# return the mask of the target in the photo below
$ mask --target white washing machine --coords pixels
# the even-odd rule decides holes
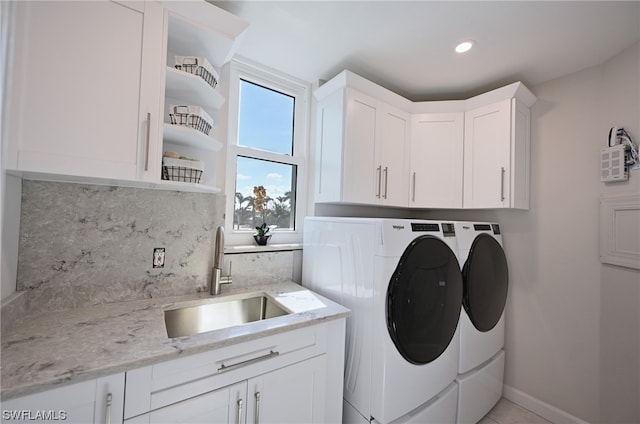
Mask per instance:
[[[459,342],[458,327],[462,294],[462,278],[456,254],[457,248],[453,225],[434,221],[360,218],[307,217],[304,222],[303,285],[351,309],[352,315],[347,322],[343,423],[453,423],[456,417],[457,389],[455,381],[458,368]]]
[[[483,418],[500,399],[502,395],[505,353],[503,349],[504,343],[504,312],[508,289],[508,270],[506,257],[503,249],[500,228],[497,223],[454,222],[463,279],[463,309],[460,319],[460,357],[457,381],[459,389],[457,423],[476,423]]]

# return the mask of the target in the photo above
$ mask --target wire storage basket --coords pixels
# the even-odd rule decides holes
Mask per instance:
[[[201,108],[197,106],[179,105],[171,105],[169,108],[169,115],[171,124],[185,126],[198,130],[206,135],[209,135],[214,123],[212,118]]]
[[[186,56],[175,56],[175,68],[198,76],[207,82],[214,90],[218,84],[219,76],[213,67],[206,58],[202,57]]]
[[[197,160],[175,159],[176,158],[163,157],[162,176],[162,180],[193,183],[200,183],[204,167],[202,162]]]

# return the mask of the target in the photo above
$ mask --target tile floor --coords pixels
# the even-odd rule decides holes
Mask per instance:
[[[496,405],[478,424],[551,424],[550,422],[530,411],[504,398],[502,398]]]

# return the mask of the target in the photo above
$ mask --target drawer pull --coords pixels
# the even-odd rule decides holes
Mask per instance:
[[[413,172],[412,179],[412,202],[415,202],[416,186],[416,172]]]
[[[111,393],[108,393],[106,397],[106,407],[105,420],[105,424],[110,424],[111,422],[110,415],[111,415],[112,395]]]
[[[238,399],[237,404],[237,424],[242,424],[242,415],[243,405],[243,401],[242,399]]]
[[[149,166],[149,146],[150,142],[151,120],[151,113],[147,113],[147,117],[146,136],[145,153],[145,157],[144,170],[148,172]]]
[[[501,182],[500,196],[501,202],[504,202],[505,198],[504,191],[504,184],[505,168],[503,167],[501,167],[501,172],[500,176]]]
[[[255,396],[255,407],[254,424],[259,424],[260,422],[259,413],[260,415],[260,396],[261,398],[260,392],[256,392],[254,396]]]
[[[383,198],[386,199],[387,199],[388,191],[388,167],[385,167],[383,172],[384,174],[384,193]]]
[[[270,352],[266,354],[261,356],[236,363],[228,365],[225,365],[223,362],[220,366],[217,371],[218,373],[225,372],[238,367],[247,365],[274,357],[279,355],[279,352],[271,350]]]

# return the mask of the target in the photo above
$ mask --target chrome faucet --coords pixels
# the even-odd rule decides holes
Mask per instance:
[[[218,226],[216,233],[216,237],[214,257],[214,264],[212,272],[210,287],[210,295],[219,295],[221,291],[221,284],[232,284],[231,269],[231,263],[230,261],[229,275],[225,276],[222,275],[222,271],[224,255],[224,227]]]

